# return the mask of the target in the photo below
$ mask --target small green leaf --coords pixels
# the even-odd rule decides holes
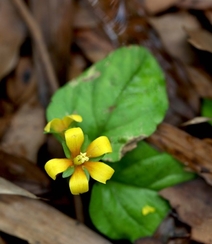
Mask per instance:
[[[127,239],[133,242],[135,240],[139,238],[152,235],[161,222],[169,211],[169,207],[166,201],[157,194],[157,191],[162,189],[191,179],[195,177],[195,175],[185,171],[183,166],[169,155],[164,153],[160,153],[143,141],[138,143],[138,146],[133,151],[129,152],[116,164],[109,164],[116,170],[111,180],[105,185],[95,184],[92,190],[90,205],[90,215],[93,223],[99,231],[113,239]],[[147,207],[155,210],[145,215],[141,213]]]
[[[70,166],[72,167],[68,167],[62,174],[62,177],[65,178],[69,177],[73,174],[75,169],[74,166]]]
[[[145,236],[151,236],[161,222],[165,217],[169,210],[169,206],[167,202],[158,196],[157,192],[148,189],[144,189],[129,185],[122,184],[114,181],[110,181],[105,185],[97,183],[93,187],[89,209],[91,218],[98,230],[112,239],[127,239],[133,242],[140,237]],[[142,214],[142,209],[148,205],[155,209],[155,211],[146,215]]]
[[[121,152],[123,148],[127,143],[135,138],[147,137],[155,131],[156,127],[164,118],[168,105],[165,82],[163,72],[155,59],[147,49],[139,46],[120,47],[107,57],[92,66],[81,75],[73,81],[67,84],[56,92],[47,110],[47,118],[50,120],[56,117],[61,118],[68,114],[76,113],[82,116],[83,120],[80,125],[84,132],[88,135],[90,140],[93,140],[102,135],[108,136],[112,144],[113,153],[105,155],[105,159],[112,162],[120,160],[122,155]]]

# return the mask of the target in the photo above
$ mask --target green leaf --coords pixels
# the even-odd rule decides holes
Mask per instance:
[[[170,209],[166,201],[159,196],[157,191],[184,181],[190,180],[196,176],[190,172],[185,172],[183,166],[169,155],[164,153],[160,153],[143,141],[138,143],[138,146],[133,151],[129,152],[123,157],[121,161],[115,164],[109,164],[116,170],[111,180],[105,185],[99,184],[95,184],[92,190],[90,205],[89,210],[92,221],[98,230],[112,239],[127,239],[133,242],[140,237],[151,236],[167,214]],[[142,215],[142,210],[146,205],[156,210],[146,215]]]
[[[158,226],[169,210],[169,206],[167,202],[158,196],[157,192],[147,189],[143,189],[133,186],[122,184],[114,181],[110,181],[105,185],[103,185],[98,183],[94,185],[92,192],[89,211],[92,221],[101,232],[112,239],[127,239],[133,242],[140,237],[145,236],[151,236]],[[148,205],[154,208],[155,212],[144,215],[142,213],[142,208]]]
[[[138,145],[133,151],[129,152],[123,157],[121,161],[114,165],[110,164],[110,166],[114,168],[115,172],[113,180],[126,184],[131,184],[139,187],[146,188],[154,190],[160,190],[169,186],[177,184],[184,181],[190,180],[194,175],[185,171],[183,165],[181,164],[170,155],[165,153],[160,153],[158,152],[146,143],[142,141]]]
[[[67,84],[56,92],[47,110],[47,118],[50,120],[56,117],[61,118],[67,114],[78,113],[83,117],[83,121],[80,125],[86,134],[88,134],[90,141],[101,135],[108,136],[112,144],[113,153],[105,155],[105,159],[113,162],[118,161],[121,157],[121,152],[123,148],[127,143],[135,138],[147,137],[155,131],[156,127],[164,118],[168,105],[166,90],[163,73],[157,62],[147,49],[139,46],[131,46],[119,48],[103,60],[93,65],[75,80]]]
[[[210,99],[203,99],[201,111],[202,116],[212,118],[212,100]],[[212,124],[212,121],[209,121],[210,124]]]

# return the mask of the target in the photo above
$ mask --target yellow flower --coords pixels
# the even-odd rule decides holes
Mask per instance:
[[[148,205],[145,205],[142,209],[142,213],[144,216],[154,212],[157,210],[153,207]]]
[[[71,159],[53,159],[48,161],[45,165],[45,169],[48,174],[51,178],[55,180],[57,174],[65,172],[69,168],[73,169],[73,173],[70,178],[69,183],[70,190],[72,194],[77,195],[80,193],[88,192],[89,188],[89,181],[87,177],[86,172],[94,179],[100,182],[105,184],[107,180],[111,178],[114,172],[114,170],[108,165],[101,162],[96,162],[91,160],[92,158],[96,158],[108,153],[112,152],[111,144],[106,136],[101,136],[96,139],[92,142],[90,144],[84,152],[81,151],[81,148],[84,141],[84,134],[80,127],[68,129],[65,133],[65,139],[67,146],[70,151],[71,155]]]
[[[82,122],[82,117],[79,115],[73,114],[63,117],[62,119],[56,118],[52,120],[45,126],[44,131],[47,133],[54,133],[63,134],[64,131],[68,129],[72,122],[76,121],[77,122]]]

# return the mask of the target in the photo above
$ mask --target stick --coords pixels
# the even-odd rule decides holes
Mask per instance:
[[[25,22],[37,47],[38,53],[40,55],[41,61],[43,64],[49,84],[51,88],[51,92],[54,93],[58,88],[59,84],[56,77],[50,58],[44,41],[41,31],[38,25],[33,17],[30,13],[27,7],[23,1],[21,0],[12,0],[13,3],[18,10],[21,16]]]

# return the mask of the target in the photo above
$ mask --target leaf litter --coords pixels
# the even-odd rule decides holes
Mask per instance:
[[[151,0],[113,1],[93,0],[67,1],[46,1],[45,6],[42,1],[34,0],[27,1],[29,13],[38,23],[38,27],[43,35],[42,39],[37,38],[37,29],[31,23],[29,18],[25,18],[20,9],[20,0],[12,1],[2,1],[0,33],[2,33],[0,55],[1,59],[0,70],[0,143],[1,147],[0,156],[0,175],[1,179],[0,192],[12,185],[14,189],[9,191],[13,194],[18,194],[17,185],[40,197],[52,199],[52,203],[44,203],[40,200],[35,200],[17,196],[0,195],[0,210],[1,214],[0,227],[1,231],[32,243],[65,243],[82,243],[86,240],[92,243],[109,243],[106,238],[102,238],[97,234],[92,232],[87,228],[93,228],[87,219],[85,223],[89,227],[79,227],[73,220],[78,209],[74,203],[74,199],[66,196],[66,190],[59,189],[49,181],[42,170],[47,158],[63,154],[55,140],[42,134],[42,129],[45,124],[45,108],[49,101],[53,90],[79,74],[87,67],[106,56],[110,52],[120,46],[131,44],[143,45],[149,49],[158,60],[165,73],[170,106],[165,119],[166,124],[161,124],[153,135],[147,141],[164,152],[168,152],[183,163],[189,171],[195,172],[200,178],[162,190],[160,194],[169,201],[172,207],[171,217],[167,217],[152,237],[148,237],[135,241],[135,243],[212,243],[211,226],[211,203],[212,182],[211,155],[212,145],[205,138],[211,138],[211,128],[206,126],[207,120],[195,126],[191,133],[187,132],[192,125],[181,127],[182,124],[197,117],[201,117],[201,101],[205,98],[211,98],[211,71],[210,67],[211,59],[211,1],[173,0],[156,1]],[[46,59],[45,52],[41,53],[39,48],[44,42],[50,57]],[[64,230],[63,234],[53,230],[55,225],[59,225]],[[10,243],[5,236],[0,238],[0,243]],[[45,239],[46,233],[53,236],[53,240]],[[70,235],[68,226],[72,226],[74,237]],[[88,200],[83,195],[82,200]],[[70,206],[75,210],[70,212]],[[54,209],[60,209],[64,214]],[[55,81],[56,85],[50,82]],[[32,229],[27,228],[32,225]]]

